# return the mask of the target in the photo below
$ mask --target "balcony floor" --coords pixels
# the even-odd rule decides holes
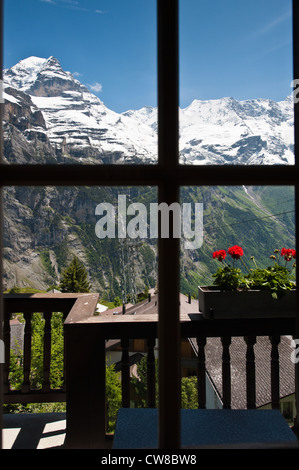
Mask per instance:
[[[65,412],[59,413],[5,414],[3,416],[3,449],[62,449],[64,445],[66,426]]]

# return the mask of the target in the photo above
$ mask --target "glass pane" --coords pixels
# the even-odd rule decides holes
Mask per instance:
[[[190,204],[192,219],[186,219],[187,225],[191,228],[190,234],[186,233],[181,242],[181,292],[185,294],[191,293],[193,297],[197,299],[198,293],[198,286],[212,286],[215,280],[213,276],[220,267],[234,263],[232,256],[228,253],[228,249],[235,246],[241,247],[243,251],[242,257],[235,260],[235,267],[240,269],[244,275],[248,273],[257,266],[261,269],[278,264],[285,266],[295,275],[293,255],[286,261],[285,254],[281,255],[281,249],[291,250],[295,249],[295,210],[294,187],[278,186],[241,186],[231,187],[182,187],[181,192],[181,203]],[[225,250],[224,259],[220,259],[213,253]],[[186,245],[190,241],[194,243],[194,247]],[[202,213],[198,210],[196,214],[196,208],[202,209]]]
[[[294,156],[292,84],[293,77],[292,56],[292,2],[276,0],[241,2],[236,0],[205,2],[194,0],[180,1],[180,162],[184,164],[294,164]]]
[[[4,126],[4,154],[6,163],[105,163],[156,163],[157,158],[156,105],[156,2],[132,0],[128,2],[102,0],[101,5],[95,0],[84,2],[80,0],[13,0],[5,2],[4,73],[5,99]]]

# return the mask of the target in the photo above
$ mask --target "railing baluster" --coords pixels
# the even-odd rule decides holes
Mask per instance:
[[[222,378],[223,404],[223,408],[227,409],[231,409],[231,373],[230,354],[229,349],[231,342],[231,336],[221,337],[222,347],[223,347],[222,358]]]
[[[247,406],[248,409],[256,409],[256,394],[255,371],[255,362],[254,345],[256,342],[256,336],[247,336],[244,338],[247,345],[246,358],[246,384]]]
[[[206,407],[206,372],[205,353],[206,337],[199,337],[197,338],[198,350],[198,408],[203,409],[207,408]]]
[[[43,360],[43,375],[42,392],[46,392],[50,391],[50,375],[51,353],[51,324],[52,312],[44,312],[45,325],[44,328],[44,337]]]
[[[121,360],[122,364],[121,368],[122,374],[122,407],[125,408],[129,408],[130,406],[130,375],[129,352],[129,339],[124,337],[121,341],[122,352],[122,356]]]
[[[63,342],[63,376],[62,391],[65,392],[66,392],[66,372],[67,374],[66,367],[66,347],[65,334],[63,331],[63,337],[64,335]],[[66,319],[69,312],[68,310],[64,311],[63,312],[63,321],[64,323]]]
[[[3,338],[5,346],[5,359],[3,371],[3,389],[4,393],[8,393],[10,390],[9,371],[10,373],[10,352],[11,344],[10,346],[11,340],[10,318],[11,314],[6,314],[8,315],[4,315],[3,337]]]
[[[280,394],[279,371],[279,357],[278,346],[280,342],[280,336],[271,336],[269,337],[272,346],[271,351],[271,397],[272,409],[280,409],[279,399],[280,401]]]
[[[26,393],[30,392],[30,377],[31,355],[31,347],[32,329],[31,324],[32,312],[24,312],[25,323],[24,338],[24,360],[23,365],[24,377],[22,387],[22,393]]]
[[[155,359],[154,350],[155,342],[155,338],[148,338],[147,341],[148,350],[147,359],[147,378],[148,400],[148,407],[153,408],[156,406],[156,391],[155,368]]]

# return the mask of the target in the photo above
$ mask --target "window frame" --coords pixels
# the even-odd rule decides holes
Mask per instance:
[[[298,185],[299,177],[299,160],[297,156],[299,133],[298,121],[299,113],[298,102],[294,106],[295,128],[295,165],[291,167],[287,166],[192,166],[179,164],[179,120],[178,116],[179,100],[179,0],[157,0],[158,68],[158,163],[154,165],[63,165],[64,172],[57,172],[57,165],[32,165],[4,164],[3,157],[2,118],[0,136],[1,140],[0,175],[1,183],[0,207],[1,225],[3,221],[3,186],[68,186],[136,186],[140,185],[157,186],[159,202],[173,203],[179,201],[179,190],[181,186],[252,185],[289,185],[295,187],[296,233],[299,229],[298,209],[299,205]],[[179,240],[174,238],[164,239],[158,238],[159,330],[158,334],[159,342],[159,447],[166,449],[180,449],[180,354],[179,311]],[[299,2],[293,0],[293,46],[294,78],[299,78]],[[1,304],[0,335],[2,339],[3,305],[3,296],[1,288],[0,298]],[[0,256],[3,260],[2,225],[1,226]],[[297,312],[296,329],[296,337],[299,338],[299,316]],[[3,52],[1,47],[0,57],[2,81]],[[1,18],[3,18],[3,0],[0,0]],[[1,40],[3,37],[3,25],[1,19],[0,30]],[[298,376],[297,372],[296,389],[298,394]],[[1,380],[1,406],[3,393]],[[3,278],[2,261],[0,277]],[[1,103],[1,118],[3,111],[3,104]],[[1,426],[2,424],[2,405],[1,407]]]

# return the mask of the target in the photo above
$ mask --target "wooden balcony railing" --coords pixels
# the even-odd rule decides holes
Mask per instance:
[[[84,447],[101,448],[106,447],[105,434],[105,343],[106,339],[121,339],[122,353],[122,407],[130,407],[129,369],[128,352],[129,339],[146,338],[148,347],[148,372],[152,379],[148,378],[148,399],[149,407],[154,406],[155,394],[155,363],[153,359],[154,342],[157,337],[158,323],[158,315],[137,315],[100,316],[73,318],[71,322],[68,316],[65,325],[67,345],[67,427],[66,446],[72,448]],[[290,318],[227,320],[205,320],[200,313],[180,314],[181,338],[196,338],[198,359],[198,398],[199,408],[206,408],[206,380],[205,347],[208,337],[221,337],[223,348],[222,363],[223,407],[229,409],[231,404],[230,357],[229,346],[233,336],[245,337],[247,351],[246,358],[247,408],[256,408],[256,390],[254,344],[257,336],[269,336],[271,343],[271,380],[272,408],[278,408],[279,398],[279,362],[278,347],[280,335],[295,335],[295,319]]]
[[[96,304],[99,297],[95,294],[38,294],[30,296],[25,295],[5,296],[5,324],[6,366],[4,403],[13,403],[43,401],[66,401],[66,448],[107,448],[106,423],[105,372],[106,368],[106,341],[113,339],[121,340],[122,354],[122,407],[130,407],[130,392],[129,339],[146,339],[148,350],[148,407],[155,407],[155,371],[154,346],[158,331],[158,316],[154,314],[118,315],[114,316],[94,315]],[[278,347],[281,335],[295,335],[295,318],[260,319],[208,320],[203,319],[200,313],[181,314],[180,327],[182,338],[191,338],[197,352],[198,373],[198,408],[206,408],[206,361],[205,348],[208,337],[220,337],[222,344],[222,393],[223,407],[229,409],[231,405],[231,368],[230,347],[232,336],[244,337],[246,346],[246,386],[247,408],[256,408],[256,387],[254,346],[257,336],[269,336],[271,343],[271,356],[269,365],[271,372],[271,394],[272,408],[279,408],[279,352]],[[13,391],[9,389],[8,373],[9,317],[12,312],[24,312],[26,322],[24,344],[24,381],[21,391]],[[65,319],[64,327],[65,343],[65,383],[59,390],[50,390],[49,385],[49,345],[50,338],[49,319],[52,312],[63,312]],[[44,378],[41,390],[32,391],[28,382],[30,358],[30,315],[35,311],[44,312],[45,318],[44,351]]]
[[[4,310],[5,310],[3,331],[5,350],[5,359],[3,375],[4,381],[3,385],[4,395],[3,400],[5,404],[21,403],[60,402],[66,402],[66,391],[65,374],[66,364],[64,359],[63,363],[63,371],[62,386],[55,388],[51,388],[50,377],[51,353],[51,320],[58,312],[62,312],[64,321],[70,313],[70,315],[77,315],[76,310],[83,308],[88,311],[89,315],[93,315],[98,298],[97,294],[51,294],[14,294],[4,296]],[[22,314],[24,321],[24,336],[22,339],[22,345],[17,345],[21,349],[22,379],[21,388],[15,389],[11,386],[10,375],[10,363],[11,351],[14,347],[11,340],[11,325],[10,321],[13,314]],[[39,387],[34,387],[32,383],[32,323],[33,313],[41,313],[44,321],[43,338],[43,361],[42,382]]]

